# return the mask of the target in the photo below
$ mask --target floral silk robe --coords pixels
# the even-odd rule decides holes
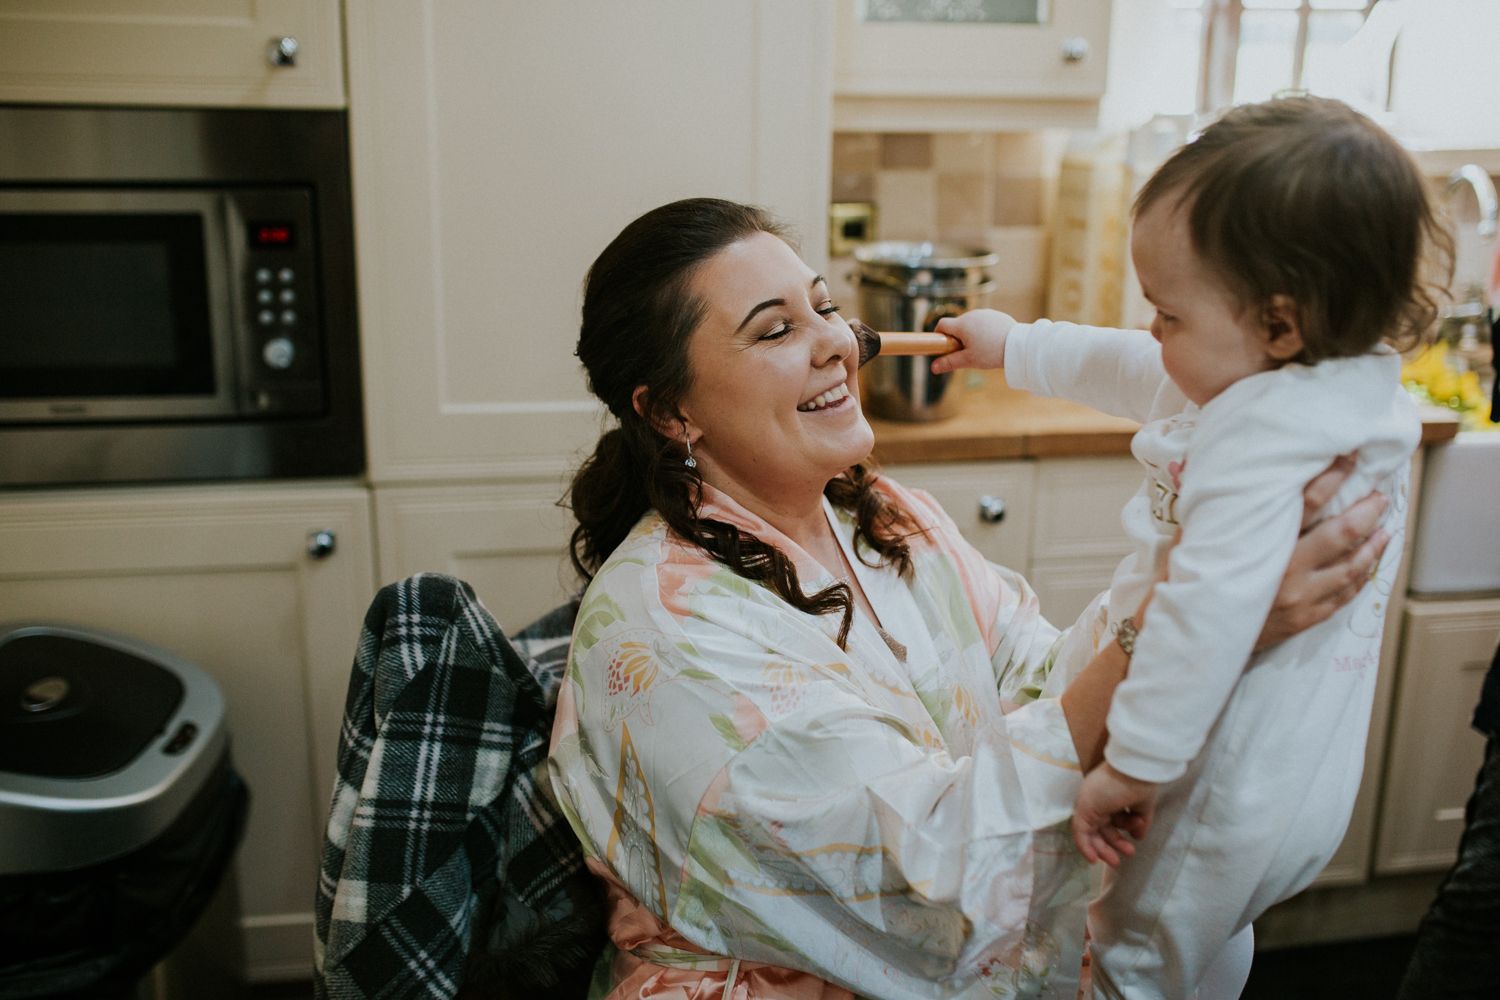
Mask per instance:
[[[1061,633],[1040,616],[1036,595],[1018,574],[985,562],[931,497],[881,478],[878,488],[913,515],[925,533],[910,539],[914,570],[909,580],[857,558],[851,516],[824,504],[850,564],[886,632],[907,647],[903,663],[864,614],[856,614],[845,652],[836,645],[837,617],[801,614],[770,590],[736,575],[648,514],[601,568],[582,600],[554,727],[550,763],[554,792],[611,895],[610,948],[596,973],[595,996],[646,997],[1055,997],[1073,1000],[1077,990],[1089,880],[1067,825],[1080,779],[1078,760],[1056,695],[1067,680],[1050,673],[1063,643],[1097,639]],[[801,548],[719,491],[705,487],[704,515],[735,524],[790,555],[808,593],[837,581]]]

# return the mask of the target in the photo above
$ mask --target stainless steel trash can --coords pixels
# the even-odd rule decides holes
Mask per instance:
[[[183,658],[132,639],[68,626],[30,625],[0,628],[0,996],[128,995],[142,976],[187,934],[213,896],[243,834],[249,795],[230,763],[223,697],[213,679]]]

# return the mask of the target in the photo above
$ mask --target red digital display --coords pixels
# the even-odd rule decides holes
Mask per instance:
[[[250,224],[249,229],[251,249],[289,249],[294,246],[295,238],[294,224],[288,222],[259,222]]]

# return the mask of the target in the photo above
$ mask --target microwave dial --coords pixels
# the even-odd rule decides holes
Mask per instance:
[[[294,344],[288,337],[277,337],[267,342],[263,348],[262,355],[265,364],[273,369],[284,370],[290,367],[296,358],[296,349]]]

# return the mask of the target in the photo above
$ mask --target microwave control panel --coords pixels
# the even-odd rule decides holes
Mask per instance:
[[[229,256],[233,262],[240,362],[239,409],[247,415],[308,415],[324,411],[324,355],[317,247],[311,191],[300,188],[232,192],[227,197]]]

